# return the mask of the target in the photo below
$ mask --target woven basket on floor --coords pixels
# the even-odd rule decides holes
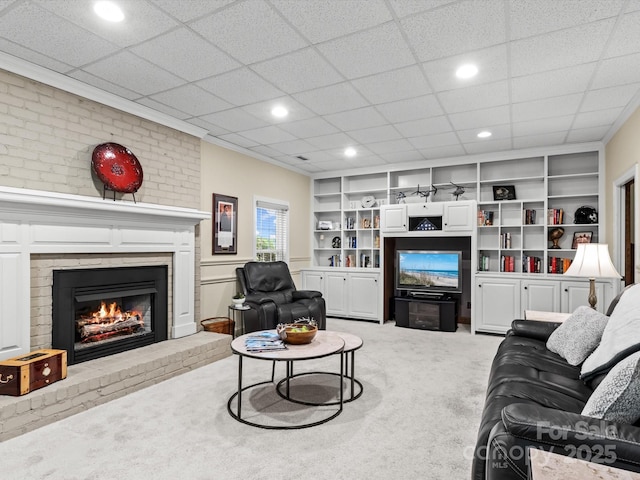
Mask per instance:
[[[201,325],[202,325],[205,331],[226,334],[233,335],[234,329],[234,322],[232,319],[225,317],[212,317],[201,321]]]

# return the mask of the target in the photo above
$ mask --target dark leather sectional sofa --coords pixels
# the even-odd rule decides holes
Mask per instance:
[[[605,375],[595,378],[589,385],[579,379],[580,366],[571,366],[561,357],[545,348],[549,335],[561,324],[514,319],[511,329],[499,347],[491,368],[486,399],[473,460],[472,480],[528,480],[528,448],[538,448],[567,456],[609,465],[626,470],[640,472],[640,421],[633,425],[616,423],[580,415],[590,395]],[[607,315],[616,307],[617,299],[612,302]]]

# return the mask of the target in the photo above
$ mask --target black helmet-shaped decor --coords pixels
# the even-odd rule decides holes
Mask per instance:
[[[594,224],[598,222],[598,215],[596,209],[592,207],[586,206],[580,206],[576,211],[574,217],[574,224]]]

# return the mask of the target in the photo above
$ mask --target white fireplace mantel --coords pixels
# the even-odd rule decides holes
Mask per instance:
[[[121,253],[137,253],[164,252],[173,254],[173,326],[170,337],[175,338],[192,334],[197,330],[194,316],[195,268],[195,224],[211,217],[210,213],[192,209],[81,196],[6,187],[0,187],[0,360],[30,352],[30,254]]]

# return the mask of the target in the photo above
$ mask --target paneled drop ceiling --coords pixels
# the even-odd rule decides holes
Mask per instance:
[[[93,0],[0,0],[0,68],[15,57],[207,130],[206,138],[307,173],[376,166],[516,149],[607,140],[640,103],[640,0],[114,0],[126,16],[121,23],[104,22],[93,13]],[[464,81],[455,76],[456,68],[471,62],[480,70],[475,77]],[[269,111],[277,104],[290,110],[286,118],[275,119]],[[357,156],[345,158],[345,147],[355,147]],[[493,133],[488,139],[476,137],[483,130]]]

